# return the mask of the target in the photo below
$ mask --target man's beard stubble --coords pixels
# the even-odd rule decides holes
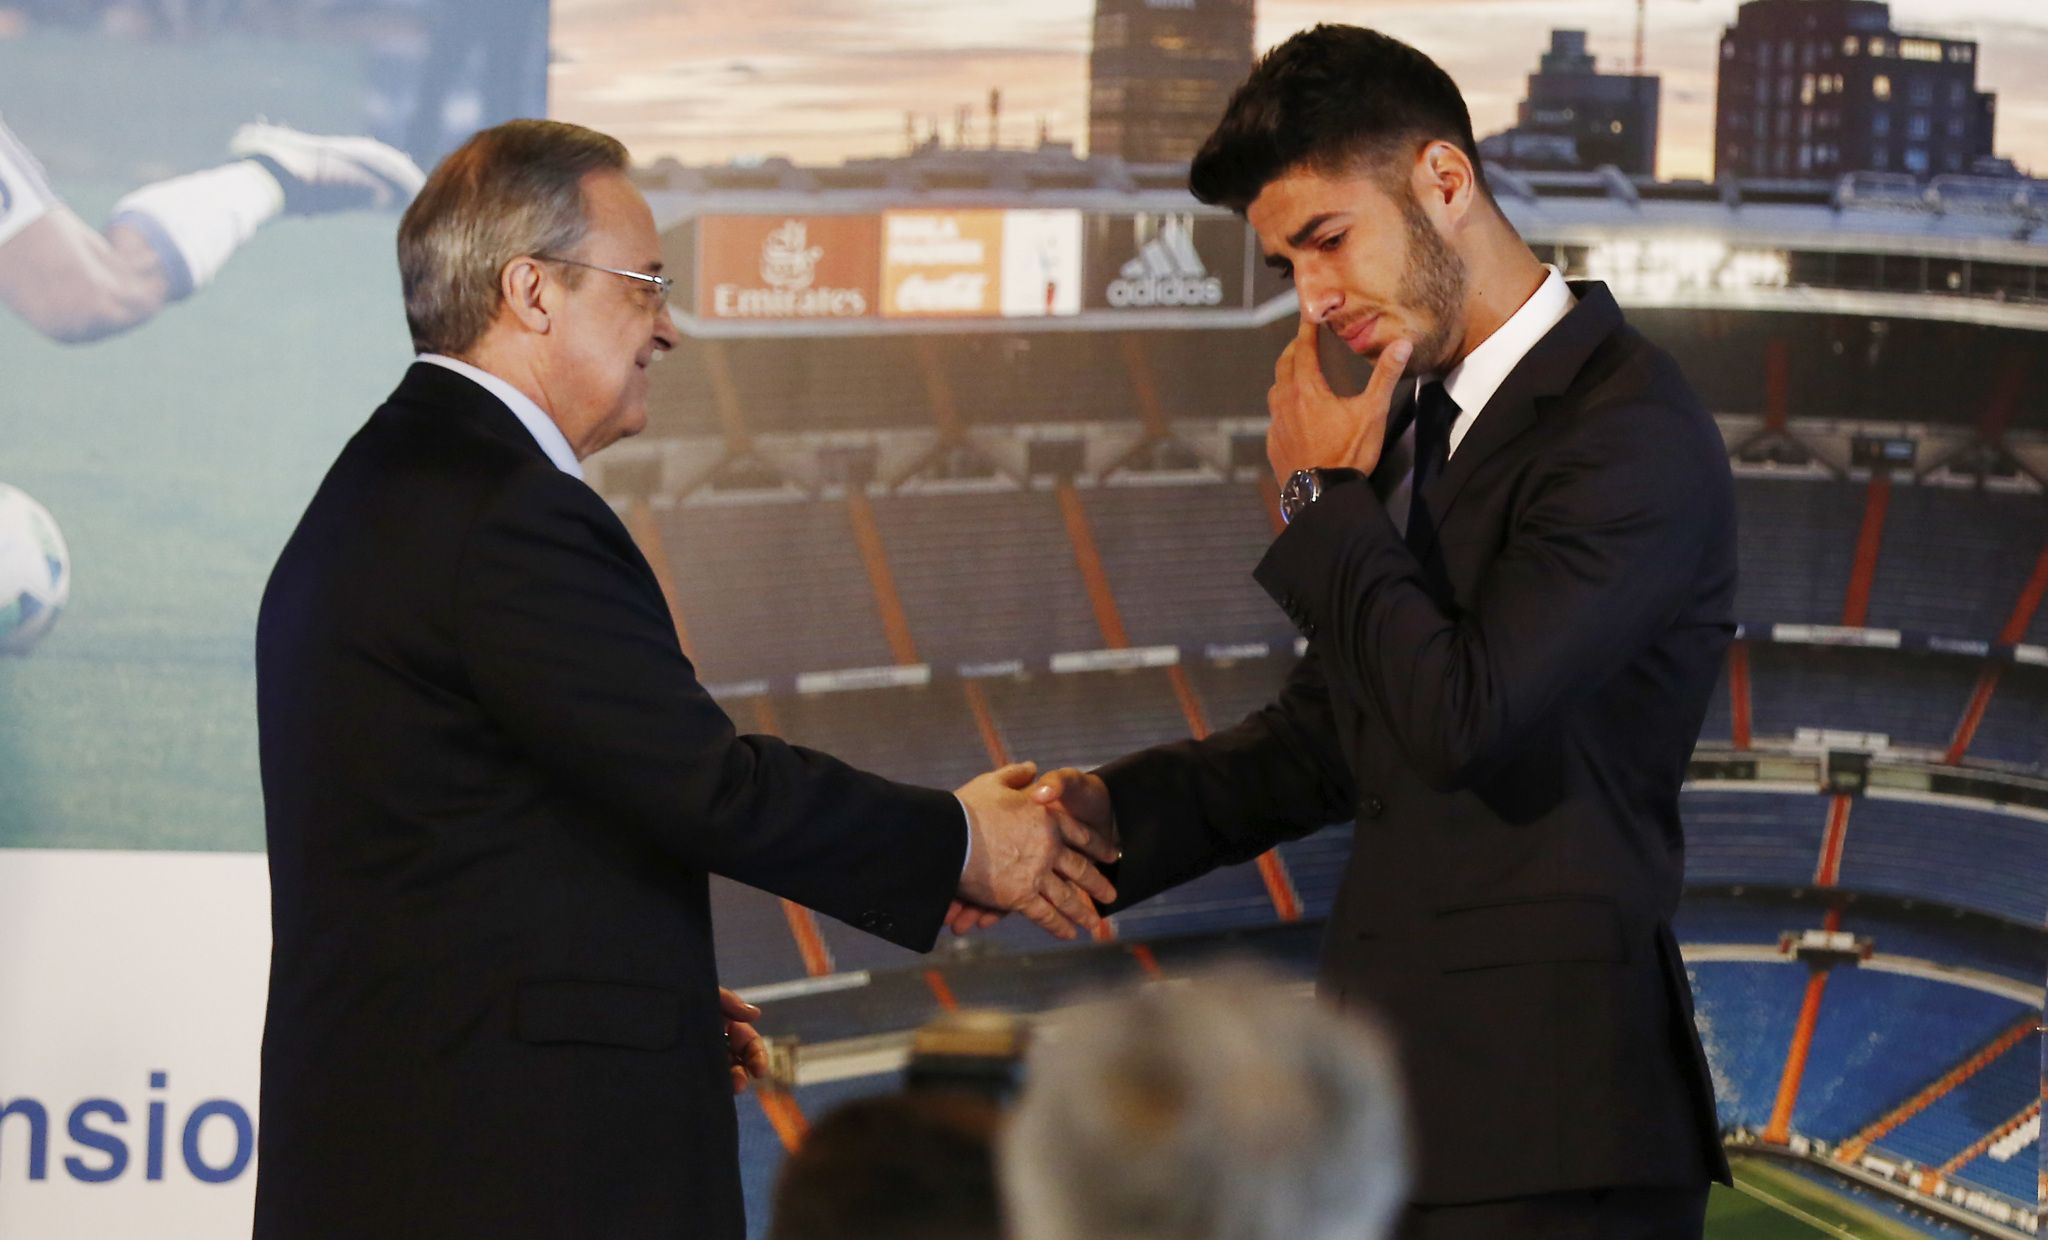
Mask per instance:
[[[1398,295],[1399,303],[1418,313],[1426,332],[1417,342],[1408,370],[1412,374],[1440,374],[1448,367],[1462,338],[1462,319],[1467,280],[1466,266],[1409,193],[1396,194],[1405,223],[1407,254]]]

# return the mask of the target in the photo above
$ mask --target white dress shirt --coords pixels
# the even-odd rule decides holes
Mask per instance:
[[[1474,422],[1517,364],[1575,306],[1576,300],[1558,269],[1546,264],[1547,275],[1541,285],[1506,322],[1476,347],[1442,379],[1447,394],[1459,409],[1450,431],[1447,459],[1455,452]]]

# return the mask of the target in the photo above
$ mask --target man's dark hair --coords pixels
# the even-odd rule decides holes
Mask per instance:
[[[1005,1230],[994,1168],[994,1141],[1002,1114],[992,1102],[973,1094],[938,1091],[887,1095],[846,1103],[821,1120],[783,1167],[776,1189],[768,1240],[999,1240]]]
[[[1370,166],[1406,174],[1405,160],[1431,140],[1454,142],[1472,162],[1483,194],[1485,186],[1467,107],[1453,80],[1422,52],[1377,31],[1346,25],[1321,24],[1296,34],[1267,53],[1233,95],[1223,117],[1195,157],[1190,168],[1190,189],[1197,200],[1243,212],[1269,183],[1297,166],[1333,174]]]

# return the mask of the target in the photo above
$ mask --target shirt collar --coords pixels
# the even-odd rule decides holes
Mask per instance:
[[[1452,429],[1450,449],[1453,453],[1474,421],[1519,362],[1570,312],[1576,301],[1558,268],[1545,264],[1547,276],[1521,307],[1443,378],[1445,390],[1461,411]]]
[[[500,377],[454,357],[435,353],[421,353],[416,360],[446,368],[471,379],[501,401],[526,429],[554,465],[563,472],[579,479],[584,479],[583,470],[571,446],[556,423],[528,396]]]

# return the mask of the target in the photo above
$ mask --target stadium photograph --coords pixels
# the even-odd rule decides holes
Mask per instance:
[[[2041,1126],[2048,957],[2048,12],[2028,0],[1053,0],[775,0],[731,9],[648,0],[0,0],[0,930],[0,1237],[699,1236],[716,1240],[2039,1236],[2048,1218]]]

